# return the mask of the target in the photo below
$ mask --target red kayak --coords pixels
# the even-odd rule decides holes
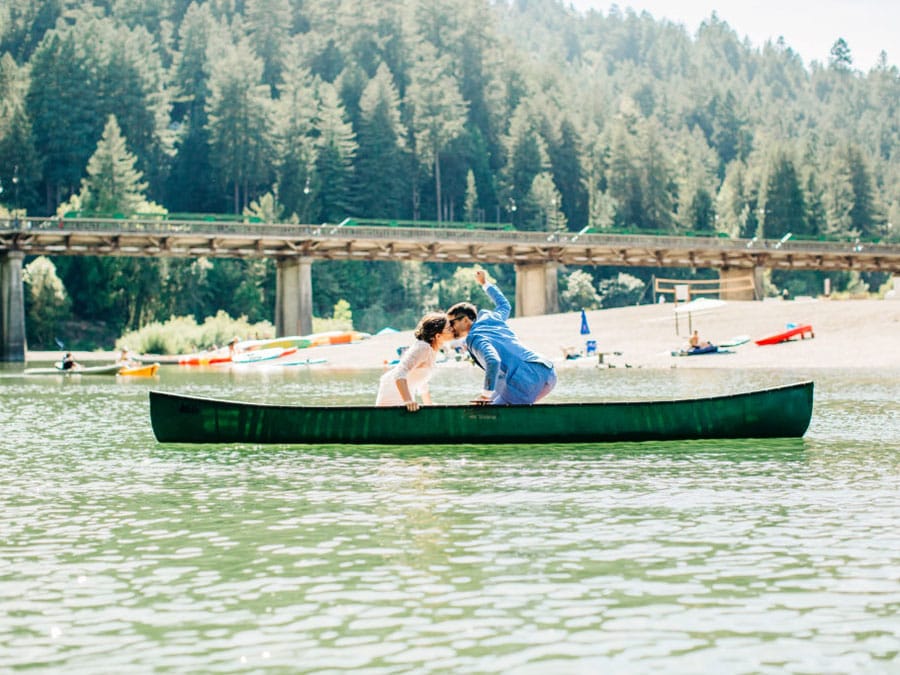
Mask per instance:
[[[787,341],[799,335],[801,339],[805,339],[807,333],[810,338],[814,338],[813,329],[811,325],[801,325],[781,333],[760,339],[754,342],[758,345],[769,345],[776,344]]]

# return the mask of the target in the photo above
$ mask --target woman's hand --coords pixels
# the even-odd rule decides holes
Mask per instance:
[[[404,404],[408,412],[414,412],[419,411],[420,407],[419,403],[414,400],[408,401]]]

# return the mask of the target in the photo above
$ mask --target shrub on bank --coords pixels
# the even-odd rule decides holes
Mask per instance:
[[[132,353],[169,355],[194,353],[211,348],[225,346],[234,337],[242,340],[275,338],[275,327],[267,321],[250,324],[245,316],[234,319],[221,309],[215,316],[207,317],[202,324],[198,324],[193,316],[174,316],[164,322],[153,322],[138,329],[125,334],[116,341],[116,350],[121,350],[125,345]],[[352,318],[338,316],[330,318],[313,318],[313,333],[353,329]]]
[[[219,311],[215,316],[207,317],[202,324],[198,324],[193,316],[172,317],[163,323],[155,322],[146,325],[137,330],[126,333],[116,341],[116,350],[126,346],[133,352],[155,354],[186,354],[226,345],[234,336],[241,340],[270,338],[275,336],[274,326],[266,321],[250,324],[245,316],[234,319],[223,311]]]

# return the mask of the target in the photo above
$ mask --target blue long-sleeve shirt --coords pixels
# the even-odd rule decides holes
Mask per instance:
[[[494,310],[481,309],[467,336],[466,344],[475,361],[485,372],[484,389],[488,391],[496,391],[500,377],[506,377],[508,383],[515,378],[520,364],[524,362],[541,363],[552,368],[548,360],[523,345],[506,323],[511,309],[510,304],[501,291],[493,284],[487,284],[484,289],[495,305]],[[527,386],[527,381],[519,384]]]

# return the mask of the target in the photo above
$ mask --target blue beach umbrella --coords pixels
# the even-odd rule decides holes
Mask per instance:
[[[580,334],[587,335],[591,333],[588,323],[584,308],[581,311],[581,323]]]

